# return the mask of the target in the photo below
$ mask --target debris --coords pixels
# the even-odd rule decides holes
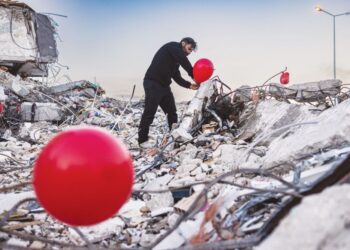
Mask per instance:
[[[297,84],[286,87],[281,84],[277,83],[270,84],[269,87],[268,93],[277,98],[282,98],[293,99],[299,102],[308,102],[319,101],[323,100],[327,97],[331,96],[335,96],[340,93],[342,81],[338,80],[324,80],[324,81],[305,83],[301,84]]]
[[[99,84],[85,80],[48,84],[25,76],[47,75],[48,63],[57,61],[56,46],[51,39],[55,33],[54,26],[47,18],[40,16],[24,4],[0,0],[0,26],[9,27],[12,18],[12,33],[16,35],[16,42],[23,47],[39,47],[32,51],[20,48],[12,41],[11,30],[5,28],[0,37],[5,42],[0,51],[0,214],[1,248],[21,247],[56,248],[87,248],[93,246],[104,248],[136,248],[159,249],[175,248],[192,249],[250,249],[260,244],[259,249],[310,249],[322,246],[332,249],[341,243],[347,250],[350,245],[345,235],[349,224],[346,216],[347,186],[349,171],[347,158],[350,152],[349,90],[340,80],[326,80],[287,86],[274,83],[252,86],[245,85],[232,90],[217,77],[203,83],[190,103],[178,103],[177,108],[181,118],[178,125],[170,133],[166,125],[166,117],[162,112],[158,112],[149,133],[157,149],[148,151],[141,151],[138,146],[137,133],[144,103],[142,98],[119,99],[109,98]],[[86,124],[103,127],[124,142],[132,156],[136,174],[132,194],[128,201],[115,216],[104,222],[95,226],[77,229],[70,228],[51,218],[34,198],[31,183],[32,167],[40,151],[47,142],[58,133],[72,127]],[[46,30],[35,25],[35,21],[49,25]],[[300,236],[311,234],[315,235],[309,239]],[[327,187],[325,191],[317,195],[307,196],[321,191]],[[29,20],[23,11],[33,18]],[[52,50],[44,51],[52,45]],[[340,180],[344,185],[337,185]]]
[[[53,103],[35,103],[23,102],[20,109],[21,111],[21,119],[24,121],[32,121],[30,122],[39,121],[58,121],[62,120],[63,117],[62,110],[57,104]]]
[[[200,85],[200,87],[189,105],[180,124],[178,128],[173,131],[172,134],[176,140],[181,141],[186,141],[192,139],[192,136],[189,134],[190,130],[200,122],[202,118],[202,108],[208,106],[210,103],[210,98],[214,92],[214,81],[208,80]]]
[[[196,199],[198,197],[199,193],[200,192],[195,192],[197,193],[194,193],[189,197],[181,199],[179,202],[174,205],[174,208],[180,210],[178,211],[184,212],[188,211],[188,210]],[[199,205],[199,210],[203,205],[204,207],[204,203],[203,202],[199,202],[198,207]]]
[[[347,233],[349,229],[350,221],[350,185],[341,185],[330,187],[320,194],[314,195],[304,198],[300,205],[291,210],[290,215],[281,221],[279,227],[256,249],[261,250],[267,249],[271,250],[278,249],[309,249],[319,249],[321,245],[323,249],[347,249],[350,243],[349,238]]]

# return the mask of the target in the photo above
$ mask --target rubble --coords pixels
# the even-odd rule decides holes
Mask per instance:
[[[142,112],[142,100],[129,100],[129,102],[107,98],[99,85],[85,81],[70,82],[47,87],[31,79],[19,80],[7,72],[0,73],[6,76],[7,82],[1,85],[4,90],[4,110],[1,128],[2,136],[0,160],[3,164],[2,170],[4,174],[0,179],[2,193],[17,189],[16,199],[8,194],[2,194],[3,199],[9,199],[2,211],[9,211],[18,202],[25,201],[20,207],[26,212],[21,215],[26,222],[19,220],[6,223],[0,231],[12,234],[19,230],[27,234],[32,232],[37,242],[45,242],[53,247],[73,244],[80,246],[91,244],[108,247],[116,244],[125,248],[138,247],[160,249],[195,246],[208,249],[216,245],[224,248],[229,243],[238,244],[247,241],[246,246],[255,247],[263,238],[258,241],[249,241],[250,237],[264,229],[276,211],[276,207],[282,207],[286,199],[298,196],[298,188],[314,185],[326,173],[337,167],[350,151],[347,117],[350,103],[348,99],[341,101],[338,105],[320,109],[308,104],[289,103],[285,101],[266,98],[267,92],[254,101],[251,97],[254,89],[238,88],[239,95],[220,92],[218,87],[220,83],[212,79],[198,90],[206,97],[197,102],[201,102],[193,112],[197,114],[197,119],[185,114],[180,124],[172,131],[181,131],[190,136],[166,141],[169,136],[166,124],[166,117],[160,111],[150,133],[160,150],[153,151],[139,151],[136,135]],[[133,195],[116,216],[99,225],[87,228],[81,228],[79,233],[71,228],[66,228],[52,218],[44,220],[46,216],[39,204],[26,201],[34,196],[32,189],[28,184],[31,178],[30,170],[40,149],[58,132],[79,124],[91,124],[103,127],[121,139],[129,149],[134,158],[136,176]],[[11,87],[10,81],[20,82],[20,87],[29,91],[26,97],[18,95]],[[179,104],[179,112],[187,113],[191,105]],[[233,115],[221,111],[229,99],[232,104],[228,106]],[[28,245],[21,242],[9,241],[5,244]],[[51,240],[44,241],[41,236]],[[244,97],[240,97],[243,89]]]
[[[298,249],[302,250],[323,249],[348,249],[350,242],[347,233],[349,229],[350,215],[350,185],[346,184],[338,186],[330,187],[320,194],[310,196],[305,198],[300,205],[292,210],[287,218],[281,221],[281,224],[256,250],[285,249]]]
[[[317,82],[296,84],[287,87],[273,83],[253,87],[246,85],[232,90],[216,76],[202,84],[190,103],[178,103],[177,108],[181,118],[178,124],[169,132],[166,116],[159,110],[149,132],[156,149],[140,151],[137,141],[138,124],[141,118],[144,102],[142,98],[134,98],[132,93],[129,100],[109,98],[99,84],[84,80],[50,84],[24,77],[24,70],[29,66],[27,59],[34,57],[28,52],[24,52],[12,44],[11,48],[23,57],[21,71],[15,72],[10,57],[3,61],[0,49],[0,65],[6,64],[7,69],[0,68],[0,202],[0,248],[22,247],[53,248],[124,248],[167,249],[172,248],[199,249],[317,249],[321,247],[345,249],[350,246],[345,236],[348,225],[346,214],[347,184],[337,185],[349,182],[349,168],[343,165],[349,160],[350,146],[349,91],[340,80],[326,80]],[[71,127],[85,125],[101,126],[125,143],[133,158],[135,171],[135,181],[132,195],[129,200],[114,217],[98,225],[85,228],[71,228],[57,221],[47,214],[36,200],[31,183],[33,164],[42,147],[56,134]],[[28,6],[13,2],[0,1],[0,23],[9,23],[9,11],[23,8],[33,13]],[[24,30],[20,23],[28,18],[20,14],[13,23],[14,31],[23,34]],[[28,37],[21,37],[23,44],[34,45],[30,32]],[[51,61],[42,52],[36,59],[46,64]],[[11,38],[6,30],[5,35],[9,46]],[[29,70],[25,74],[36,75],[35,71]],[[313,237],[306,238],[312,232]]]
[[[37,103],[23,102],[20,107],[21,113],[21,117],[22,121],[29,121],[33,122],[40,121],[59,121],[63,119],[61,107],[54,103]]]
[[[192,136],[189,133],[192,128],[202,119],[202,109],[210,105],[211,101],[210,99],[214,92],[214,81],[209,80],[201,84],[201,86],[188,106],[185,112],[181,123],[179,127],[172,131],[172,135],[174,139],[180,141],[184,141],[191,140]]]
[[[322,80],[324,81],[306,83],[300,84],[295,84],[289,87],[284,86],[278,83],[271,83],[268,90],[269,94],[276,98],[282,98],[293,99],[299,102],[325,101],[325,97],[326,98],[330,96],[335,96],[340,93],[342,82],[339,80]]]

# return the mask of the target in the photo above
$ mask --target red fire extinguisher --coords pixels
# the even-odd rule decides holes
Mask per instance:
[[[280,83],[283,84],[288,84],[289,82],[289,72],[285,71],[281,73],[280,79]]]

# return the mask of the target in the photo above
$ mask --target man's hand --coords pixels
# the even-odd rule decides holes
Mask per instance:
[[[195,90],[197,90],[198,89],[200,85],[196,83],[192,83],[194,84],[191,84],[190,89]]]

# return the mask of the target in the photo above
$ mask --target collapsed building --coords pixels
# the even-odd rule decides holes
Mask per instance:
[[[53,23],[50,18],[46,15],[38,13],[25,4],[12,1],[6,1],[0,0],[0,39],[1,43],[0,52],[0,67],[6,67],[10,73],[27,77],[31,76],[35,77],[40,76],[47,76],[48,72],[47,65],[56,62],[58,55],[55,37],[55,28]]]
[[[140,151],[136,137],[144,103],[131,95],[130,100],[119,100],[107,97],[103,89],[98,84],[83,80],[47,85],[26,76],[45,75],[45,65],[51,61],[39,59],[46,54],[37,50],[34,55],[12,43],[10,26],[12,21],[16,31],[33,37],[19,44],[25,48],[39,47],[38,14],[23,4],[0,0],[1,19],[0,28],[6,32],[0,36],[10,49],[0,54],[1,59],[0,80],[0,245],[2,249],[78,249],[109,249],[113,248],[132,249],[335,249],[348,249],[350,245],[347,235],[349,230],[350,134],[350,92],[347,84],[337,80],[325,80],[288,86],[273,82],[257,86],[243,86],[233,90],[217,76],[202,84],[190,103],[177,103],[180,123],[169,132],[164,115],[159,109],[150,132],[156,149]],[[42,147],[59,132],[71,127],[85,124],[102,127],[122,140],[133,157],[135,173],[135,182],[131,198],[114,217],[95,226],[75,228],[63,224],[48,215],[37,201],[31,183],[33,165]],[[18,19],[11,21],[12,8],[17,11]]]

